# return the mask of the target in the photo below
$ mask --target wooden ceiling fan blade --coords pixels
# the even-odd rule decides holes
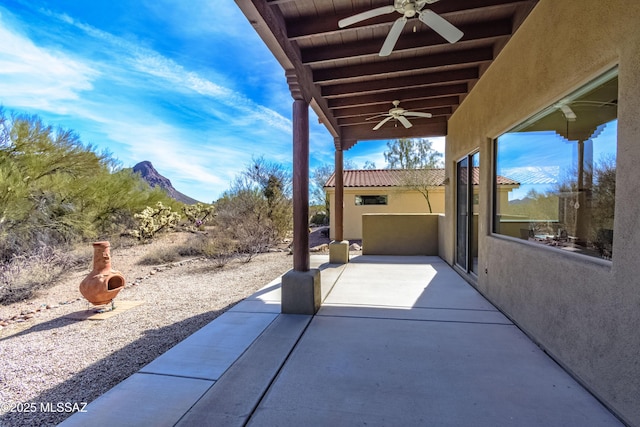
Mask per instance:
[[[416,112],[410,112],[408,111],[403,114],[406,116],[420,117],[431,118],[432,116],[432,114],[430,113]]]
[[[379,56],[383,57],[385,56],[389,56],[393,50],[407,21],[407,18],[403,16],[395,21],[387,36],[379,53]]]
[[[412,127],[412,125],[407,118],[406,118],[402,115],[401,115],[396,118],[403,124],[404,127],[408,129],[408,128]]]
[[[450,43],[454,43],[461,39],[464,34],[459,29],[437,14],[427,9],[420,12],[419,19],[421,21],[438,33]]]
[[[377,8],[367,11],[339,20],[338,23],[339,28],[343,28],[365,20],[382,15],[391,13],[395,11],[394,5],[390,5]]]
[[[382,127],[385,123],[392,119],[392,116],[389,116],[378,123],[373,129],[373,130],[377,130]]]

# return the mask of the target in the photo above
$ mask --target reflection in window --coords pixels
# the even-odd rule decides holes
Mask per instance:
[[[618,87],[617,70],[613,70],[568,96],[496,139],[496,176],[516,181],[520,185],[501,196],[496,178],[494,232],[609,260],[613,253],[613,231],[615,196],[617,134],[617,111]]]
[[[387,205],[387,195],[361,195],[363,196],[355,195],[355,205]]]

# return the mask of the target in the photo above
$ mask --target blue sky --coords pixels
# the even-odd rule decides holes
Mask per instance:
[[[555,185],[564,178],[575,173],[577,166],[577,146],[576,141],[570,141],[552,131],[541,131],[537,132],[518,132],[505,134],[498,139],[497,168],[497,174],[516,180],[521,183],[520,187],[511,191],[508,200],[523,199],[532,188],[541,193],[553,190]],[[593,143],[593,161],[596,166],[604,160],[616,156],[617,142],[617,119],[601,126],[596,138],[591,139]]]
[[[203,1],[145,0],[92,1],[66,0],[3,0],[0,4],[0,103],[7,111],[39,115],[46,123],[75,130],[84,142],[110,151],[126,168],[147,159],[182,192],[202,201],[210,202],[218,198],[238,173],[257,156],[291,166],[291,98],[282,69],[232,0]],[[310,110],[311,167],[333,162],[333,139]],[[360,143],[344,155],[360,166],[368,159],[383,168],[385,141]],[[443,140],[437,146],[443,151]]]

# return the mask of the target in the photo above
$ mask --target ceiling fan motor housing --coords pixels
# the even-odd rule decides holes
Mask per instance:
[[[415,0],[394,0],[394,7],[398,12],[403,14],[407,18],[412,18],[416,15],[417,11],[416,4]]]

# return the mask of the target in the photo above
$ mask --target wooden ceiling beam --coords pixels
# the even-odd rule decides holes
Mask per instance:
[[[459,84],[418,88],[405,87],[395,91],[386,93],[368,94],[344,98],[339,98],[328,100],[328,105],[330,109],[344,107],[377,104],[386,100],[390,104],[395,100],[413,100],[422,98],[445,97],[453,95],[460,95],[468,93],[468,85],[464,83]]]
[[[292,2],[297,0],[266,0],[267,4],[271,6],[274,5],[284,4],[287,3]]]
[[[422,70],[426,71],[431,68],[444,67],[451,67],[456,65],[477,64],[493,60],[493,49],[489,47],[475,49],[461,50],[439,54],[420,56],[412,58],[378,62],[374,63],[315,70],[313,73],[313,80],[317,83],[338,83],[365,76],[373,77],[379,75],[384,75],[385,78],[394,77],[391,73],[400,73],[418,70]]]
[[[287,22],[286,34],[289,39],[293,40],[332,34],[347,31],[354,31],[359,28],[368,27],[390,27],[400,14],[395,12],[369,19],[342,29],[338,28],[338,21],[362,12],[368,11],[377,7],[391,5],[391,0],[384,1],[376,2],[370,6],[360,8],[356,10],[339,12],[335,14],[324,14],[320,16],[311,16],[303,17]],[[485,8],[508,7],[514,4],[527,3],[527,1],[519,0],[458,0],[454,1],[440,1],[431,5],[427,5],[424,9],[429,9],[445,18],[480,10]]]
[[[301,51],[301,57],[304,64],[320,64],[324,62],[371,56],[377,56],[386,38],[382,37],[373,39],[341,44],[303,49]],[[510,18],[478,24],[467,25],[459,27],[464,33],[463,38],[456,45],[463,46],[467,42],[511,36],[512,24]],[[447,45],[447,41],[433,31],[423,32],[403,34],[399,39],[394,48],[394,54],[406,50],[442,45]]]
[[[334,117],[339,120],[342,118],[357,116],[371,116],[375,114],[379,114],[384,112],[391,108],[392,104],[387,101],[364,106],[336,108],[332,110]],[[402,107],[411,111],[416,111],[427,110],[433,108],[457,106],[460,102],[459,96],[442,97],[428,99],[406,100],[402,101]]]
[[[293,96],[306,100],[333,137],[337,149],[347,149],[359,141],[408,137],[442,136],[447,134],[447,121],[522,20],[533,8],[537,0],[454,0],[441,1],[424,6],[460,28],[465,35],[456,44],[448,44],[434,31],[414,17],[406,26],[389,57],[379,58],[378,53],[391,26],[400,15],[395,12],[360,22],[343,29],[338,28],[338,20],[375,8],[392,4],[394,0],[369,0],[363,1],[333,0],[234,0],[284,69]],[[400,107],[410,111],[430,112],[431,118],[409,118],[413,126],[408,129],[392,120],[373,132],[373,127],[390,109],[394,100],[401,100]],[[410,31],[415,24],[415,32]]]
[[[347,96],[357,95],[363,93],[374,93],[395,90],[399,87],[411,87],[415,88],[425,86],[447,84],[465,82],[478,79],[479,75],[478,67],[460,69],[394,78],[384,78],[376,80],[370,80],[363,82],[347,83],[324,86],[321,89],[322,96],[328,99]]]

